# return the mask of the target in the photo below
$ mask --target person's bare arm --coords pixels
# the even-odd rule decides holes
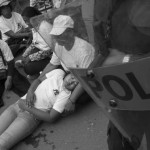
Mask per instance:
[[[42,81],[46,79],[46,76],[42,76],[44,77],[36,78],[38,79],[34,80],[29,89],[27,93],[26,100],[26,105],[29,107],[33,105],[36,99],[36,97],[34,93],[38,86]]]
[[[15,33],[14,32],[10,30],[11,31],[6,32],[5,34],[10,37],[13,38],[21,38],[28,37],[32,36],[32,32],[22,33],[19,32]]]
[[[68,102],[65,107],[65,112],[73,112],[75,109],[75,104],[77,100],[82,94],[84,91],[84,90],[81,84],[79,83],[74,90],[71,95]]]
[[[61,115],[62,114],[57,111],[53,109],[52,109],[48,112],[43,111],[38,109],[34,107],[27,107],[26,103],[22,100],[21,99],[18,103],[19,107],[23,110],[25,110],[29,112],[35,116],[35,118],[37,118],[39,120],[45,121],[51,123],[57,120]]]

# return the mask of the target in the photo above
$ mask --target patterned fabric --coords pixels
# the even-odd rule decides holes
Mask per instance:
[[[52,53],[51,50],[46,50],[48,51],[41,51],[34,53],[30,55],[29,56],[29,57],[31,61],[37,61],[47,58],[45,57],[50,57]]]

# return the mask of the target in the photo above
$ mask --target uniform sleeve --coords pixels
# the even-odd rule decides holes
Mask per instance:
[[[61,64],[60,60],[56,55],[54,52],[53,53],[50,63],[54,65],[60,65]]]
[[[13,55],[7,43],[1,40],[0,43],[1,50],[3,54],[6,61],[8,62],[14,59]]]
[[[60,113],[62,113],[64,111],[65,105],[66,105],[71,94],[71,92],[67,93],[64,91],[62,91],[58,96],[56,101],[53,106],[53,110],[54,109]]]

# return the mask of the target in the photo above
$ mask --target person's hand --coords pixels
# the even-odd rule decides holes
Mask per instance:
[[[71,113],[75,111],[75,103],[74,103],[69,100],[66,105],[64,111],[66,113]]]
[[[7,76],[7,78],[5,82],[5,88],[6,90],[10,90],[12,86],[12,77],[11,76]]]
[[[27,106],[25,100],[21,99],[18,101],[18,105],[20,109],[24,111],[27,110]]]
[[[32,92],[29,90],[26,97],[26,104],[28,107],[32,107],[34,104],[36,100],[36,94],[35,96],[34,92]]]

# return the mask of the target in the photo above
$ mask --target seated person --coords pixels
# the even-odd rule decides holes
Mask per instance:
[[[45,121],[51,123],[53,122],[61,116],[61,114],[64,110],[64,108],[71,94],[71,92],[76,86],[78,81],[76,80],[72,74],[66,74],[66,76],[64,71],[60,69],[55,69],[39,80],[35,80],[38,81],[35,83],[39,86],[37,88],[31,86],[29,90],[31,95],[32,95],[32,99],[28,99],[28,94],[21,98],[20,100],[13,104],[9,107],[1,114],[0,119],[0,150],[4,150],[9,149],[23,139],[33,132],[34,129],[38,126],[41,121]]]
[[[52,54],[51,48],[50,48],[40,35],[39,32],[43,32],[43,30],[46,30],[46,32],[50,32],[52,25],[50,24],[46,21],[42,21],[39,26],[38,28],[38,32],[32,27],[31,23],[30,22],[30,18],[34,17],[41,14],[41,12],[35,8],[33,7],[27,7],[23,10],[22,14],[23,18],[30,28],[32,28],[33,39],[31,44],[25,51],[22,56],[23,57],[22,60],[19,60],[15,62],[16,66],[23,66],[24,70],[26,74],[32,76],[32,78],[36,78],[39,74],[40,71],[44,71],[43,70],[48,63],[49,63],[51,54]]]
[[[64,15],[60,15],[55,18],[53,23],[53,27],[50,33],[50,35],[52,35],[56,41],[55,47],[54,48],[54,52],[50,61],[50,62],[43,71],[39,78],[43,76],[46,73],[51,71],[54,69],[58,68],[61,64],[64,69],[64,70],[68,71],[69,68],[88,68],[94,59],[95,51],[92,45],[86,41],[76,36],[76,34],[74,31],[74,21],[70,16]],[[90,99],[90,97],[85,94],[84,89],[83,89],[81,84],[78,84],[74,91],[72,93],[70,99],[67,104],[65,109],[69,112],[70,111],[74,111],[75,107],[75,104],[78,98],[79,102],[80,101],[84,99]],[[82,98],[81,96],[82,94]],[[79,98],[80,96],[80,100]]]
[[[0,29],[2,33],[2,40],[6,41],[10,47],[14,56],[15,56],[20,47],[20,43],[21,43],[23,39],[27,39],[32,37],[32,34],[28,26],[24,21],[21,15],[15,12],[13,12],[12,5],[10,5],[10,1],[8,0],[1,0],[0,3]]]
[[[30,87],[30,84],[27,79],[20,74],[14,67],[14,58],[10,49],[6,42],[5,42],[2,40],[0,40],[0,106],[1,108],[4,104],[2,97],[4,92],[4,90],[11,90],[11,89],[17,94],[20,96],[22,96],[27,92],[29,87]],[[5,72],[5,75],[4,72],[3,73],[3,77],[1,71],[6,71]]]

